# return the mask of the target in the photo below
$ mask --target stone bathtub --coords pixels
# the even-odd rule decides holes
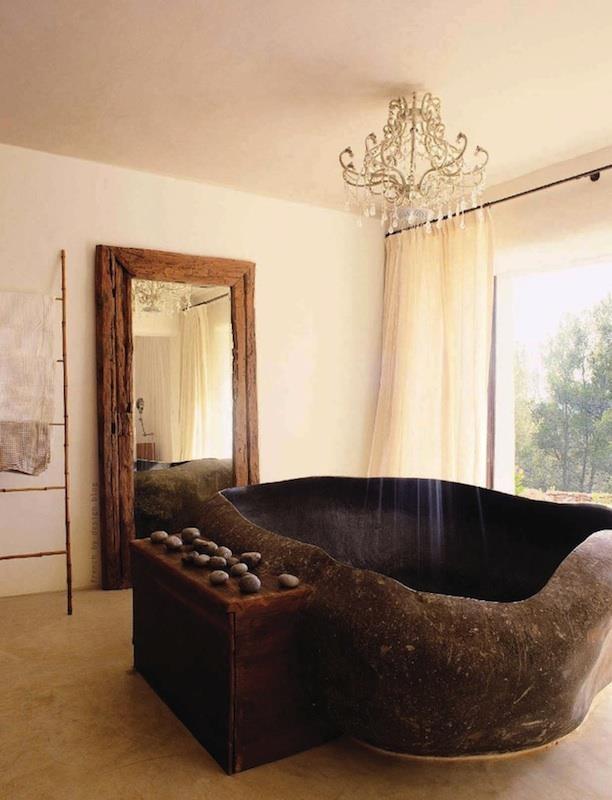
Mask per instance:
[[[205,504],[200,522],[205,533],[235,550],[260,550],[269,569],[295,573],[315,587],[305,623],[305,654],[314,687],[330,718],[344,732],[380,749],[425,756],[460,756],[510,752],[544,745],[566,735],[583,721],[596,694],[612,677],[612,511],[602,506],[571,506],[530,500],[461,484],[415,479],[308,478],[222,491]]]

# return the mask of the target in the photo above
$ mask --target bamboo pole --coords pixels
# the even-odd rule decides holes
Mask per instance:
[[[61,286],[62,308],[62,357],[64,416],[64,480],[65,534],[67,607],[67,614],[72,616],[72,575],[71,542],[70,495],[69,448],[68,385],[67,338],[67,317],[66,313],[67,299],[66,270],[66,251],[61,249]]]
[[[65,555],[67,550],[55,550],[53,551],[45,551],[32,553],[16,554],[12,554],[8,555],[0,556],[0,561],[9,560],[30,558],[50,556],[55,555]]]
[[[41,491],[62,490],[66,489],[64,485],[58,485],[56,486],[30,487],[20,488],[1,488],[0,492],[4,493],[23,492]]]

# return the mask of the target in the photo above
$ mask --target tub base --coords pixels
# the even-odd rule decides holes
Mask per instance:
[[[383,756],[411,761],[444,763],[503,760],[511,759],[541,753],[557,746],[577,734],[586,721],[587,717],[575,728],[557,739],[536,746],[501,752],[494,752],[448,756],[437,756],[406,753],[393,751],[378,747],[355,737],[347,737],[359,746]]]

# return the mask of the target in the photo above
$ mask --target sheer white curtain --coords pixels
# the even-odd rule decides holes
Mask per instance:
[[[149,438],[144,436],[139,424],[136,423],[136,442],[155,442],[155,459],[162,461],[170,461],[174,458],[175,447],[172,420],[172,406],[169,388],[172,384],[171,359],[171,339],[167,336],[134,336],[134,398],[142,397],[144,401],[143,421],[147,432],[153,435]]]
[[[209,340],[207,310],[205,304],[190,309],[181,315],[181,350],[179,404],[180,460],[191,460],[205,457],[207,425],[208,379],[208,350]]]
[[[378,476],[431,477],[482,485],[486,482],[487,392],[491,337],[493,297],[493,247],[492,226],[488,212],[477,211],[464,216],[464,229],[456,218],[428,230],[423,226],[387,237],[383,323],[383,350],[380,387],[369,470],[369,474]]]
[[[232,454],[232,334],[229,295],[210,304],[193,307],[181,315],[179,404],[180,458],[187,460],[203,458],[229,458]]]

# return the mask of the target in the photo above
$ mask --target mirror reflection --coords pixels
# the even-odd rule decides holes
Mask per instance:
[[[201,286],[153,281],[135,280],[132,287],[133,307],[133,403],[136,536],[148,536],[154,530],[175,530],[197,522],[198,509],[203,501],[221,489],[233,484],[232,451],[232,330],[229,286]]]

